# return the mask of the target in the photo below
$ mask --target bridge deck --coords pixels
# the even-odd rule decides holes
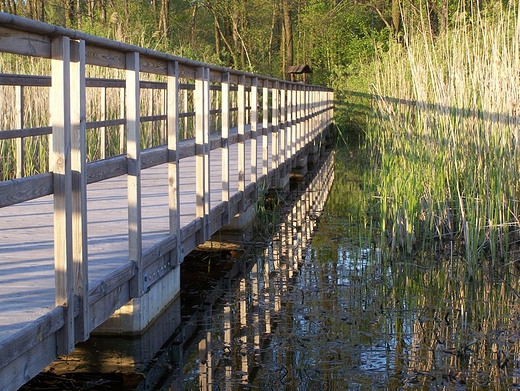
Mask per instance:
[[[0,209],[0,342],[50,310],[54,308],[55,288],[53,254],[53,196],[48,196]],[[90,284],[106,276],[117,267],[128,261],[128,243],[126,175],[88,185],[88,234],[89,280]],[[142,171],[142,195],[143,251],[168,236],[168,206],[167,165],[163,164]],[[180,160],[181,228],[195,219],[195,156]],[[221,149],[211,151],[210,165],[211,171],[211,202],[213,206],[222,200]],[[237,143],[230,147],[230,172],[237,172]],[[230,177],[230,194],[236,193],[238,188],[238,174]],[[259,158],[257,167],[261,167],[261,137],[258,141]],[[250,156],[250,141],[246,141],[246,156]],[[249,183],[250,174],[248,172],[245,183]]]

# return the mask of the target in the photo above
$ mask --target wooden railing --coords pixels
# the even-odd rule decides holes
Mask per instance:
[[[222,148],[222,200],[229,209],[230,189],[229,146],[238,143],[238,191],[246,191],[246,170],[250,170],[250,183],[256,183],[297,154],[331,124],[333,113],[333,91],[327,88],[291,82],[198,62],[147,49],[89,35],[79,32],[0,13],[0,52],[25,58],[34,57],[50,61],[49,74],[31,75],[0,74],[0,88],[12,89],[13,127],[0,131],[0,143],[12,139],[16,164],[9,178],[0,182],[0,209],[50,194],[54,195],[54,236],[56,283],[56,306],[63,306],[65,321],[59,336],[59,353],[71,352],[76,342],[87,339],[91,330],[88,324],[89,296],[87,278],[86,184],[127,174],[129,245],[129,259],[135,263],[130,296],[139,298],[145,290],[141,275],[143,267],[140,170],[168,163],[170,243],[180,247],[179,159],[196,155],[197,187],[196,191],[197,217],[202,221],[198,243],[210,238],[210,216],[208,167],[210,150]],[[27,173],[25,139],[48,137],[48,154],[41,159],[49,164]],[[50,115],[38,123],[34,120],[28,121],[27,103],[34,87],[45,88],[49,99],[44,106]],[[257,141],[262,137],[262,166],[257,168]],[[245,140],[251,142],[251,157],[246,159]],[[86,77],[87,71],[114,77]],[[178,262],[182,262],[182,251],[178,249]],[[116,141],[108,145],[109,136]]]

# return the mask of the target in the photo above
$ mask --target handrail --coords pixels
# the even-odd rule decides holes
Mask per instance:
[[[14,75],[0,74],[0,85],[16,87],[13,109],[19,121],[10,129],[0,130],[0,141],[12,138],[17,141],[19,158],[23,161],[23,138],[50,135],[49,172],[23,178],[22,164],[18,162],[18,178],[0,182],[0,208],[54,193],[54,235],[56,283],[56,306],[63,307],[64,325],[58,336],[58,354],[71,352],[76,342],[86,340],[91,330],[87,259],[86,192],[87,184],[120,175],[127,175],[129,259],[132,263],[131,298],[141,297],[147,288],[144,284],[143,271],[152,255],[142,248],[141,193],[141,170],[160,164],[168,164],[170,235],[165,243],[158,244],[162,251],[172,251],[178,265],[183,259],[180,223],[179,160],[188,156],[196,156],[196,222],[189,228],[197,231],[197,244],[209,239],[212,233],[209,170],[209,156],[212,149],[222,149],[222,190],[223,224],[229,223],[231,198],[238,197],[238,212],[245,210],[245,194],[261,180],[293,161],[301,150],[315,142],[321,132],[331,124],[333,116],[333,91],[328,88],[283,80],[199,62],[148,49],[30,20],[0,12],[0,53],[51,59],[51,75]],[[24,128],[24,89],[34,86],[48,88],[51,124]],[[100,146],[104,149],[105,136],[104,129],[109,126],[118,126],[120,144],[117,156],[107,157],[102,153],[100,159],[87,163],[87,129],[100,129]],[[238,195],[230,195],[229,146],[238,143]],[[124,70],[124,79],[86,78],[87,65]],[[87,89],[102,89],[100,118],[90,118]],[[160,125],[161,142],[144,145],[142,127],[145,122]],[[118,106],[112,108],[118,118],[107,118],[107,92],[109,88],[119,89]],[[142,97],[145,89],[160,91],[157,99],[152,95],[149,112],[143,114]],[[191,120],[195,136],[181,141],[181,123]],[[257,167],[257,139],[262,137],[262,167]],[[245,140],[251,140],[251,157],[245,154]],[[159,81],[141,80],[143,74],[155,75]],[[247,182],[246,171],[251,173]]]

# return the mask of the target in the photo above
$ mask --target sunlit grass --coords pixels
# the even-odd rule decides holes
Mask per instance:
[[[404,44],[395,44],[379,60],[373,88],[376,95],[376,113],[369,127],[366,146],[377,166],[377,190],[381,213],[380,217],[381,239],[388,256],[412,254],[432,248],[435,243],[446,244],[455,239],[463,244],[468,267],[473,268],[482,254],[490,254],[493,260],[507,258],[513,231],[518,230],[518,187],[520,182],[518,145],[518,33],[519,27],[516,9],[496,9],[484,15],[459,12],[452,29],[441,36],[433,36],[424,15],[405,16],[406,30]]]

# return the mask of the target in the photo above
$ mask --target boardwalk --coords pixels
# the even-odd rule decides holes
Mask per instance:
[[[0,181],[0,390],[15,390],[53,361],[58,354],[66,354],[124,305],[130,329],[120,328],[121,332],[138,332],[144,329],[179,292],[179,265],[185,255],[210,238],[215,232],[233,222],[233,215],[248,213],[263,190],[284,185],[292,169],[306,165],[307,158],[319,153],[324,134],[332,124],[332,92],[325,88],[289,82],[200,63],[0,13],[0,51],[18,56],[22,62],[28,56],[51,60],[52,74],[28,76],[0,74],[1,93],[13,104],[14,125],[0,132],[0,143],[11,141],[16,148],[16,178]],[[49,137],[49,169],[40,168],[39,175],[25,175],[27,139]],[[51,104],[45,100],[53,124],[28,122],[31,88],[46,88]],[[86,66],[124,70],[124,79],[86,78]],[[120,154],[110,153],[105,145],[109,127],[118,129]],[[87,138],[100,137],[94,144],[100,146],[96,157],[87,164]],[[107,104],[110,89],[116,90],[120,99],[112,109]],[[161,137],[146,139],[149,124],[156,124]],[[150,106],[142,101],[146,91],[150,91]],[[95,106],[99,90],[102,97],[101,109]],[[152,74],[159,78],[151,81],[142,77]],[[110,113],[118,112],[117,118],[108,119]]]

